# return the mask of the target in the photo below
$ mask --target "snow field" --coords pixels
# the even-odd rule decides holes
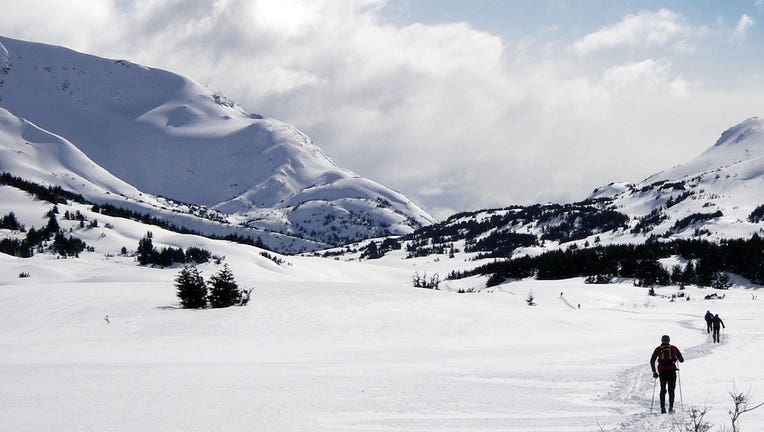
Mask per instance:
[[[648,430],[662,418],[648,417],[652,380],[647,362],[662,333],[668,333],[687,358],[681,372],[685,406],[714,406],[707,418],[718,425],[727,424],[728,392],[734,380],[739,389],[762,389],[764,372],[750,363],[761,354],[760,303],[751,299],[752,290],[731,289],[723,301],[701,301],[710,290],[686,289],[693,301],[669,302],[628,284],[604,286],[582,284],[580,280],[515,282],[471,295],[411,288],[412,261],[391,259],[369,263],[347,263],[315,258],[285,257],[290,265],[277,266],[243,246],[211,241],[222,248],[240,286],[256,288],[250,306],[223,310],[179,310],[172,281],[178,269],[139,269],[128,257],[105,258],[96,252],[65,261],[45,254],[24,260],[0,255],[0,346],[0,416],[9,430],[294,431],[579,431],[614,430]],[[701,317],[707,308],[719,313],[729,327],[722,344],[710,345]],[[753,411],[740,420],[743,427],[764,422],[764,412]],[[219,267],[211,263],[201,266],[205,278],[211,276]],[[538,305],[530,308],[524,300],[532,290]],[[659,288],[658,294],[679,293],[676,288]],[[418,260],[416,267],[444,265]],[[167,235],[155,229],[157,240]],[[25,270],[31,277],[17,278]]]
[[[63,229],[71,228],[97,251],[72,260],[43,253],[27,260],[0,255],[0,413],[7,431],[132,431],[531,431],[666,430],[669,419],[649,415],[652,379],[647,361],[661,334],[668,333],[688,359],[681,371],[685,406],[713,406],[707,418],[717,425],[727,424],[728,391],[735,382],[740,390],[763,388],[764,372],[754,364],[761,353],[761,303],[752,299],[756,289],[732,288],[724,301],[705,301],[701,298],[714,290],[685,289],[692,301],[668,302],[628,283],[588,286],[579,280],[517,282],[462,295],[457,290],[483,287],[484,278],[442,282],[440,292],[411,287],[413,272],[442,275],[477,265],[461,253],[454,257],[403,259],[404,251],[391,252],[380,260],[356,262],[289,255],[280,266],[252,247],[175,233],[136,222],[92,213],[85,205],[59,205],[59,213],[80,211],[91,221],[98,218],[98,228],[79,228],[78,222],[58,218]],[[133,251],[146,231],[152,231],[155,247],[202,247],[226,259],[241,287],[256,289],[250,306],[220,310],[180,310],[172,282],[179,269],[140,268],[133,257],[118,255],[122,245]],[[53,205],[33,200],[12,188],[0,187],[0,198],[25,226],[44,227],[44,215]],[[711,345],[701,317],[707,308],[720,314],[728,326],[722,344]],[[764,412],[754,411],[741,418],[743,428],[764,422]],[[199,266],[206,279],[222,266],[209,263]],[[657,288],[659,296],[680,293],[677,288]],[[529,307],[525,300],[532,291],[537,306]]]

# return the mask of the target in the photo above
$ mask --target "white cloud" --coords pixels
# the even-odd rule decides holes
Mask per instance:
[[[628,15],[617,24],[603,28],[582,38],[574,43],[574,51],[581,55],[587,55],[600,50],[615,48],[621,46],[654,45],[665,46],[672,42],[682,42],[682,39],[692,35],[692,29],[684,23],[683,17],[664,8],[656,12],[644,11],[634,15]]]
[[[466,23],[398,25],[380,18],[381,1],[352,2],[291,0],[281,9],[282,2],[238,0],[157,0],[98,2],[98,12],[88,12],[89,1],[78,3],[53,1],[41,5],[49,14],[27,14],[24,0],[5,0],[0,25],[9,36],[54,43],[108,57],[121,58],[178,72],[219,90],[249,110],[290,122],[310,135],[337,163],[407,194],[441,217],[455,211],[510,204],[583,199],[593,188],[612,181],[635,181],[686,160],[713,143],[722,129],[764,111],[750,87],[741,90],[740,95],[712,94],[675,72],[669,60],[657,57],[596,67],[567,51],[530,38],[509,44]],[[664,9],[655,13],[642,12],[579,41],[581,53],[628,44],[679,45],[692,32],[679,16]]]
[[[640,62],[614,66],[605,70],[603,78],[603,83],[608,86],[616,88],[631,87],[640,85],[652,88],[659,84],[665,83],[667,79],[668,69],[668,65],[664,62],[659,62],[652,59],[648,59]]]
[[[755,20],[749,16],[743,13],[740,18],[733,33],[733,38],[737,40],[741,40],[745,38],[748,32],[755,24]]]
[[[92,1],[86,0],[74,0],[68,1],[64,4],[55,0],[32,2],[21,0],[9,0],[3,2],[0,18],[0,28],[5,36],[27,36],[36,40],[53,41],[63,39],[70,45],[80,47],[91,46],[89,40],[93,38],[107,39],[113,30],[112,25],[117,21],[115,0]]]
[[[620,92],[631,90],[655,92],[667,92],[674,96],[687,96],[690,89],[694,85],[682,78],[672,74],[670,64],[664,60],[647,59],[639,62],[623,64],[610,67],[605,70],[601,82],[604,90],[609,93]]]

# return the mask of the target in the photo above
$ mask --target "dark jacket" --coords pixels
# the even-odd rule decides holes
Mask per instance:
[[[684,358],[678,348],[668,343],[662,343],[660,346],[656,347],[650,359],[650,365],[654,374],[656,371],[656,360],[658,360],[657,369],[659,371],[668,371],[677,370],[675,363],[676,361],[683,362]]]
[[[714,316],[712,323],[714,328],[718,330],[721,324],[721,327],[726,328],[726,327],[721,319],[717,314],[716,316]]]
[[[714,317],[714,316],[710,311],[706,311],[708,312],[705,315],[705,321],[709,322],[709,323],[713,321]]]

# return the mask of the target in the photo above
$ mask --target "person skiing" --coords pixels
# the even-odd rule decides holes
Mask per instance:
[[[721,319],[717,313],[713,318],[712,322],[713,328],[713,342],[716,343],[720,343],[720,325],[722,328],[726,328],[726,327]]]
[[[714,314],[707,310],[706,314],[705,315],[705,319],[707,326],[707,333],[710,334],[712,329],[712,323],[714,318]]]
[[[666,392],[669,396],[669,413],[673,413],[677,375],[676,361],[683,362],[684,358],[676,346],[670,344],[670,337],[664,334],[661,339],[661,344],[654,350],[650,360],[650,364],[654,378],[660,378],[660,405],[662,414],[666,414],[665,401]],[[656,368],[656,359],[657,361],[657,371]]]

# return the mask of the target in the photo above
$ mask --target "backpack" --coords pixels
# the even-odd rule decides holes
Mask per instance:
[[[668,366],[674,364],[677,359],[676,355],[674,353],[673,347],[669,344],[661,344],[659,348],[660,352],[658,357],[658,361],[659,365]]]

